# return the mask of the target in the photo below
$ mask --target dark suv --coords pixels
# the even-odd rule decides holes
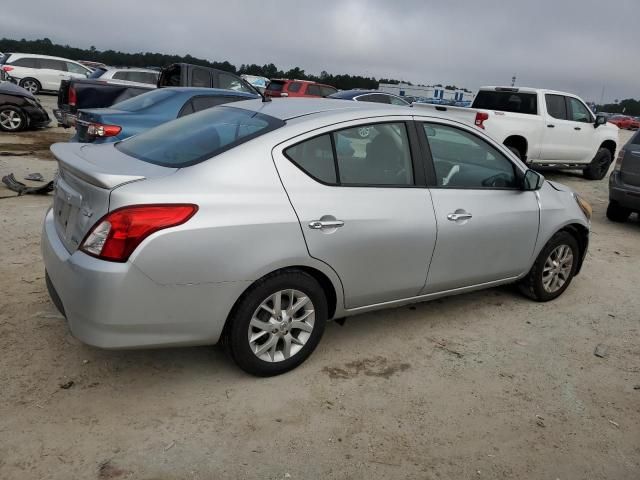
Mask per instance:
[[[281,79],[271,80],[265,91],[265,96],[276,97],[326,97],[337,92],[337,88],[330,86],[310,81]]]
[[[607,217],[611,220],[617,222],[623,222],[627,220],[631,213],[636,212],[640,214],[640,132],[639,130],[619,152],[614,169],[610,177],[609,190],[609,205],[607,211]]]

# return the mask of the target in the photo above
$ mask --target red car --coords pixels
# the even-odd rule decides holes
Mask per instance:
[[[337,89],[331,86],[310,81],[300,80],[278,79],[271,80],[265,91],[265,96],[276,97],[325,97],[337,92]]]
[[[614,115],[607,120],[608,122],[616,125],[621,129],[628,129],[632,128],[632,124],[635,120],[631,117],[623,115]]]
[[[640,129],[640,117],[631,117],[631,124],[629,128],[633,130],[637,130]]]

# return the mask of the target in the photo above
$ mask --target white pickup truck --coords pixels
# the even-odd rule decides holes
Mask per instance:
[[[506,87],[481,87],[470,108],[444,106],[418,103],[412,104],[416,108],[437,110],[439,115],[445,114],[455,120],[472,124],[485,130],[487,134],[506,146],[523,161],[535,167],[582,169],[585,178],[596,180],[604,178],[615,155],[618,139],[618,127],[607,123],[604,116],[594,115],[580,98],[572,94],[541,89]]]

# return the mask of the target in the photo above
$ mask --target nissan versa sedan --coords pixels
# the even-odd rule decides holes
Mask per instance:
[[[66,318],[73,334],[85,343],[104,348],[130,348],[214,344],[224,339],[236,364],[253,375],[278,375],[300,365],[316,348],[328,320],[518,281],[523,294],[537,301],[550,301],[563,293],[580,270],[587,250],[591,211],[590,205],[564,185],[547,181],[475,127],[436,117],[421,115],[411,108],[325,99],[251,100],[220,106],[175,120],[113,145],[54,144],[51,148],[60,168],[53,206],[45,216],[42,244],[47,284],[53,301]],[[362,126],[371,129],[366,139],[356,133]]]

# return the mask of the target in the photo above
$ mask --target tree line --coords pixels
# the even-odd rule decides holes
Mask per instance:
[[[215,68],[237,74],[247,74],[261,76],[271,79],[276,78],[286,78],[315,81],[331,85],[339,89],[347,90],[356,88],[365,89],[377,89],[380,83],[394,84],[405,83],[412,86],[412,83],[394,79],[367,77],[358,75],[340,74],[333,74],[323,71],[318,75],[311,74],[298,67],[292,68],[286,71],[279,68],[272,63],[262,65],[252,64],[242,64],[239,68],[227,61],[211,61],[187,55],[183,56],[149,52],[129,53],[112,50],[98,51],[95,46],[85,49],[53,43],[49,38],[30,40],[23,39],[17,40],[2,38],[0,42],[0,52],[12,52],[29,53],[56,56],[72,59],[99,62],[112,66],[147,67],[161,67],[174,63],[187,63]],[[458,89],[452,85],[447,85],[445,89]]]
[[[597,105],[597,111],[599,112],[618,113],[633,116],[640,116],[640,101],[633,99],[624,99],[619,102],[611,104]]]

